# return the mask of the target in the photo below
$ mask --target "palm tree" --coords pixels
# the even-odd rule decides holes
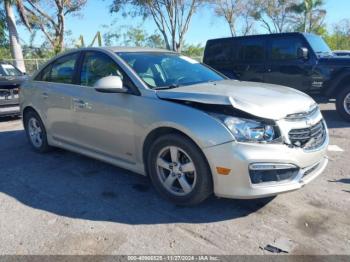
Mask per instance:
[[[21,71],[25,72],[25,68],[22,49],[19,39],[19,35],[17,29],[14,12],[13,9],[13,5],[15,5],[18,13],[20,16],[21,20],[30,31],[30,26],[26,16],[25,8],[24,8],[22,0],[2,0],[4,4],[4,8],[6,13],[7,26],[9,34],[10,48],[12,56],[15,61],[14,63],[16,67],[18,67]]]
[[[302,16],[302,21],[300,26],[301,28],[300,29],[304,32],[310,32],[314,31],[318,29],[322,26],[324,15],[325,17],[326,11],[326,10],[322,8],[324,4],[324,0],[303,0],[301,4],[293,5],[291,8],[292,11]]]

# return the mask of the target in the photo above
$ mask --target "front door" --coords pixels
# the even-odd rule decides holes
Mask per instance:
[[[82,62],[80,73],[80,83],[78,95],[73,98],[73,116],[78,128],[78,135],[77,139],[80,147],[91,152],[110,159],[113,161],[125,162],[131,165],[135,160],[135,154],[133,110],[137,107],[140,97],[135,95],[126,93],[105,93],[97,92],[94,88],[94,84],[100,79],[107,76],[114,75],[120,76],[123,80],[124,85],[131,84],[129,79],[112,58],[108,54],[98,51],[85,52]]]

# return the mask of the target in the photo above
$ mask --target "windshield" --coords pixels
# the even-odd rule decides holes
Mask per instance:
[[[118,53],[119,56],[126,61],[147,85],[151,88],[173,88],[175,87],[207,82],[223,80],[224,77],[207,67],[193,59],[180,55],[172,53],[140,52],[131,53],[125,52],[127,53]]]
[[[309,43],[316,54],[320,55],[323,54],[329,55],[333,53],[332,52],[328,45],[325,42],[320,36],[314,35],[305,35],[306,38]]]
[[[21,76],[22,74],[22,72],[20,71],[12,65],[10,64],[0,64],[0,75],[5,76]]]

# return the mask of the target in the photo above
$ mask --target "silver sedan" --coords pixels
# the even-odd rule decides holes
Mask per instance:
[[[327,166],[326,150],[328,139],[327,128],[317,105],[309,96],[293,89],[280,86],[230,80],[206,66],[190,58],[166,50],[121,48],[86,48],[67,52],[51,60],[22,87],[20,94],[20,103],[25,129],[30,143],[35,151],[46,152],[53,147],[59,147],[92,157],[130,170],[143,175],[148,175],[157,191],[162,195],[178,204],[197,204],[213,193],[217,196],[232,198],[255,198],[266,197],[298,189],[318,176]]]

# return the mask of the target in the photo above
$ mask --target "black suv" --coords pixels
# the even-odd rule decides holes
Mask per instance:
[[[283,33],[279,34],[262,35],[216,39],[207,41],[204,56],[204,63],[205,63],[229,77],[247,81],[263,82],[288,86],[310,94],[324,95],[328,98],[336,98],[336,104],[337,110],[342,117],[350,122],[350,57],[343,57],[335,55],[321,37],[313,34],[295,33]]]
[[[26,80],[27,76],[14,66],[11,64],[4,62],[0,62],[0,117],[5,116],[12,116],[20,114],[19,103],[19,88],[22,82]]]

